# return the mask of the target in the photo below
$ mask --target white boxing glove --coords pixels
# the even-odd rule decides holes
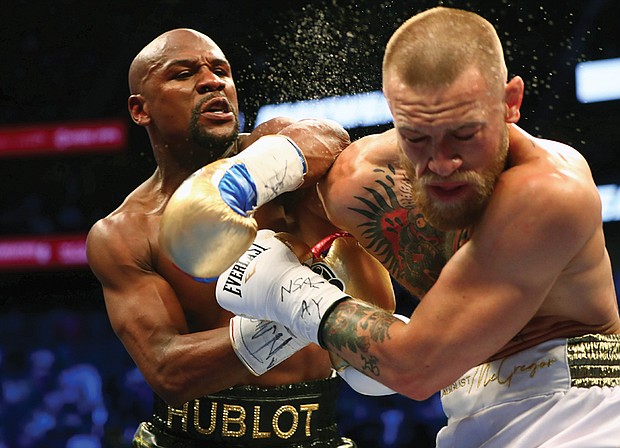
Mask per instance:
[[[335,369],[339,375],[352,389],[361,394],[371,396],[382,396],[395,394],[395,391],[372,378],[362,373],[351,366],[345,363],[342,367]],[[410,319],[405,316],[397,314],[393,315],[406,323],[408,323]]]
[[[396,394],[396,392],[379,382],[371,378],[360,372],[350,365],[342,370],[337,370],[338,375],[355,391],[360,394],[370,396],[383,396]]]
[[[254,319],[235,315],[230,322],[230,338],[235,352],[244,365],[257,377],[288,358],[299,350],[305,347],[308,343],[299,338],[283,325],[277,322]]]
[[[179,268],[199,281],[208,282],[215,281],[217,277],[247,250],[257,234],[257,223],[252,215],[254,210],[282,193],[294,190],[302,184],[307,170],[307,163],[300,149],[290,138],[282,135],[263,136],[239,154],[231,158],[218,160],[196,171],[185,180],[171,197],[162,215],[159,238],[160,246]]]
[[[319,344],[319,332],[322,320],[326,314],[335,304],[348,297],[337,287],[331,284],[320,275],[300,263],[296,255],[281,241],[275,237],[275,232],[268,230],[260,230],[255,241],[245,254],[219,277],[216,287],[216,297],[219,305],[237,315],[279,322],[289,329],[304,341]]]

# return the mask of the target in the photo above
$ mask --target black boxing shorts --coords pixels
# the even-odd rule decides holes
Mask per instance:
[[[356,446],[352,441],[339,435],[336,420],[336,405],[340,378],[333,377],[323,380],[274,387],[238,386],[185,403],[181,408],[169,407],[160,397],[155,396],[153,417],[151,421],[141,423],[133,439],[132,447],[139,448],[182,448],[239,448],[243,447],[330,448],[352,448]]]

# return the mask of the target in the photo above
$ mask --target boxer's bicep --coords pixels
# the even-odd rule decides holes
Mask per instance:
[[[111,224],[105,235],[95,225],[89,236],[88,241],[89,262],[93,271],[101,282],[107,309],[112,325],[119,336],[126,332],[140,334],[141,326],[152,328],[166,328],[178,333],[187,332],[187,325],[178,299],[171,286],[149,266],[150,261],[145,246],[146,240],[141,244],[141,239],[128,237],[126,232],[115,232]],[[128,338],[136,339],[135,335]]]

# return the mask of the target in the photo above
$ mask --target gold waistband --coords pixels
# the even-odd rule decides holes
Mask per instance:
[[[208,446],[219,447],[233,447],[246,446],[265,447],[320,446],[330,440],[340,440],[336,420],[336,403],[340,380],[337,375],[326,379],[272,387],[264,387],[247,385],[233,387],[218,393],[195,399],[178,408],[171,407],[155,395],[153,417],[151,423],[160,433],[188,440],[203,442]]]
[[[611,387],[620,385],[620,335],[590,334],[567,339],[567,355],[571,378],[571,385],[577,387],[607,386]]]

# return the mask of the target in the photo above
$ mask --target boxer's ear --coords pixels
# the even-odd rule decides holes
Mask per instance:
[[[128,107],[130,115],[133,121],[137,124],[141,126],[146,126],[150,124],[150,116],[148,112],[148,106],[143,96],[139,94],[131,95],[128,99]]]
[[[506,84],[505,91],[505,102],[506,106],[505,115],[505,123],[515,123],[519,121],[520,117],[520,109],[522,102],[524,91],[524,83],[521,77],[515,76]]]

